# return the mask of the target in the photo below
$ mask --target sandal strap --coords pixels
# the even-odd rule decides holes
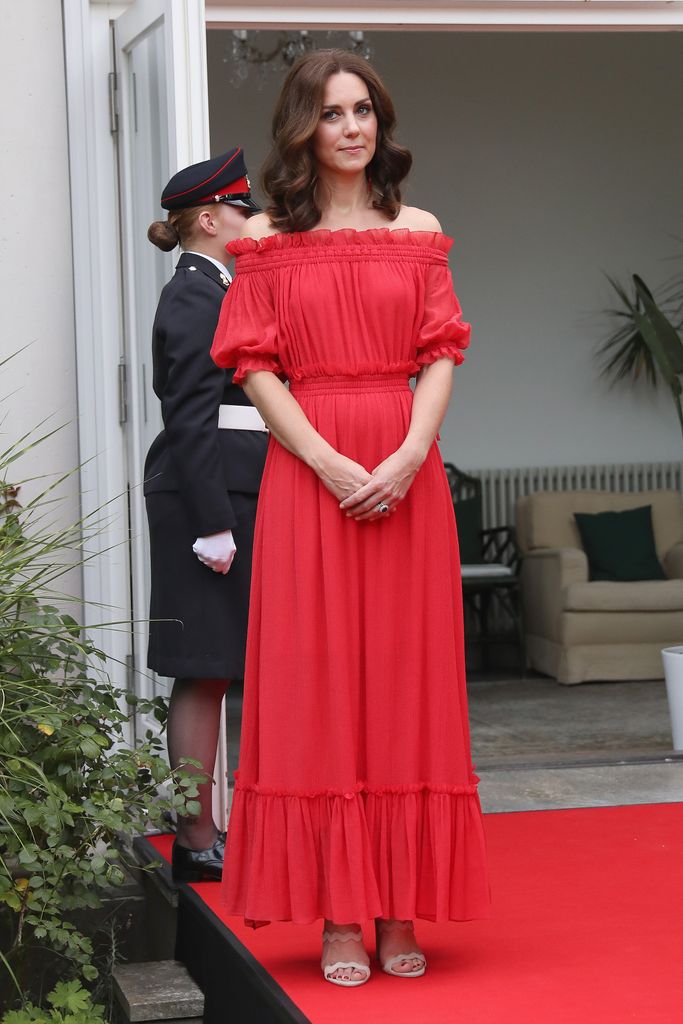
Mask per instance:
[[[370,971],[369,965],[353,961],[338,961],[331,964],[325,964],[323,967],[323,972],[326,978],[327,977],[340,969],[352,969],[369,975]]]
[[[348,931],[344,932],[332,931],[332,932],[325,930],[322,937],[324,941],[332,942],[333,941],[362,941],[362,932],[359,928],[357,931]]]
[[[392,970],[399,962],[406,960],[421,960],[422,966],[426,966],[426,958],[423,953],[415,952],[410,952],[408,953],[400,953],[381,962],[384,969]]]

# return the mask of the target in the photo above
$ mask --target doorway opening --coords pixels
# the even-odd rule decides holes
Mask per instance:
[[[681,248],[672,236],[680,228],[679,169],[683,162],[683,137],[676,125],[675,99],[683,85],[679,35],[660,33],[417,32],[389,30],[365,32],[374,63],[387,84],[397,107],[400,141],[412,150],[415,163],[405,191],[405,202],[432,210],[455,243],[450,257],[455,286],[475,333],[465,366],[457,371],[453,402],[440,437],[444,459],[469,472],[679,458],[676,427],[646,393],[611,395],[600,380],[593,353],[604,326],[598,315],[610,298],[603,271],[662,276],[662,261]],[[518,673],[514,654],[491,671],[470,673],[473,743],[480,766],[607,763],[666,759],[672,755],[663,681],[590,683],[565,688],[543,675]],[[268,150],[270,117],[284,73],[256,66],[236,85],[233,29],[211,27],[207,32],[210,139],[213,154],[241,144],[257,194],[259,169]],[[248,32],[261,53],[277,52],[281,32]],[[311,31],[316,46],[338,44],[344,34]],[[640,141],[634,146],[633,124],[638,122]]]

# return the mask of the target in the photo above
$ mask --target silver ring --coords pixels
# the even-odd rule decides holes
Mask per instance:
[[[380,502],[376,507],[376,511],[382,514],[388,513],[390,509],[388,505],[384,502]]]

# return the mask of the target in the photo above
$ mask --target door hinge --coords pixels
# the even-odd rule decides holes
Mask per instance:
[[[118,89],[118,77],[116,72],[109,72],[108,77],[109,105],[110,121],[110,132],[115,135],[118,131],[119,108],[118,99],[119,94]]]
[[[119,424],[123,425],[127,422],[128,416],[127,376],[127,365],[123,357],[119,360],[118,369],[118,391],[119,413]]]

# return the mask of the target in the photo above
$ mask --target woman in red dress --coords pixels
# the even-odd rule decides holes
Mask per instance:
[[[240,764],[229,826],[222,886],[228,910],[254,923],[324,919],[322,968],[327,981],[347,986],[365,983],[371,974],[359,924],[377,920],[377,956],[386,972],[404,978],[424,975],[426,962],[414,935],[413,919],[461,920],[487,916],[489,898],[482,821],[469,743],[458,552],[452,503],[436,439],[450,397],[453,365],[461,362],[470,334],[453,291],[447,257],[451,243],[432,214],[400,204],[399,185],[411,166],[411,154],[392,139],[395,118],[391,99],[371,65],[343,51],[318,51],[297,63],[285,82],[273,120],[273,150],[263,171],[268,211],[247,220],[242,239],[227,247],[236,257],[236,278],[223,304],[212,353],[219,366],[231,366],[272,431],[256,523]]]

